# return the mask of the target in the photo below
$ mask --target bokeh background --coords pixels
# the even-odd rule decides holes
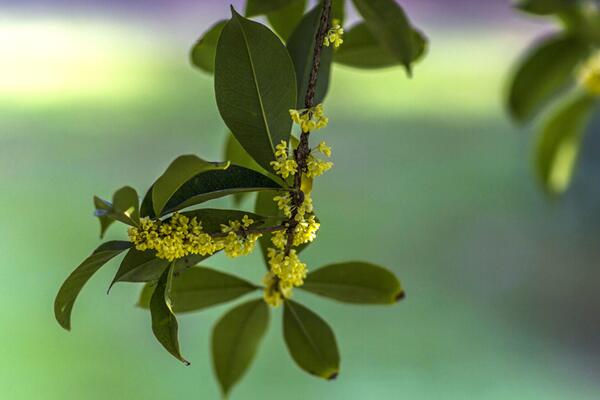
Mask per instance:
[[[531,173],[532,130],[513,127],[504,112],[502,98],[513,61],[532,39],[553,29],[552,24],[514,12],[508,0],[403,0],[414,22],[432,39],[429,57],[416,68],[414,79],[408,80],[400,68],[370,73],[336,66],[327,108],[332,124],[321,135],[333,146],[336,168],[320,180],[315,199],[323,226],[317,242],[303,256],[311,267],[349,259],[366,259],[391,267],[401,278],[409,297],[395,307],[352,307],[301,293],[296,295],[329,321],[337,334],[342,353],[342,371],[336,382],[323,382],[302,373],[291,361],[281,337],[280,310],[274,312],[270,330],[253,368],[232,395],[240,399],[600,399],[599,234],[600,229],[598,140],[590,132],[583,161],[572,190],[561,200],[551,201],[542,195]],[[192,153],[219,160],[226,133],[215,106],[211,78],[192,68],[187,59],[190,46],[211,23],[228,15],[229,0],[132,1],[4,0],[0,1],[0,241],[0,397],[4,399],[124,399],[219,398],[209,359],[210,328],[227,306],[180,318],[182,347],[192,366],[185,368],[154,343],[148,314],[134,307],[140,286],[124,283],[105,294],[118,263],[107,264],[85,287],[73,312],[73,332],[64,332],[53,319],[52,300],[63,279],[98,243],[98,223],[92,216],[92,194],[109,198],[115,189],[129,183],[143,192],[177,154]],[[257,254],[234,263],[218,255],[206,264],[258,280],[263,271]],[[124,228],[112,227],[108,238],[124,238]],[[227,199],[215,203],[227,207]]]

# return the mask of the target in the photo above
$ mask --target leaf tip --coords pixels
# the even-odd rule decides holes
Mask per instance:
[[[329,375],[325,378],[329,381],[336,380],[339,375],[339,371],[334,371]]]
[[[394,296],[395,303],[396,302],[398,302],[406,298],[406,292],[402,290]]]

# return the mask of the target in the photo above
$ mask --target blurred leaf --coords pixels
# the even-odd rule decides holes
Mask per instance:
[[[247,281],[234,276],[202,266],[188,269],[174,276],[171,291],[171,300],[174,313],[182,313],[196,311],[234,300],[248,293],[255,291],[258,287]],[[137,306],[148,309],[152,292],[155,285],[151,283],[147,283],[143,289]]]
[[[398,280],[393,273],[381,267],[369,263],[359,262],[348,262],[344,263],[334,264],[323,267],[308,274],[301,289],[329,298],[344,302],[358,304],[392,304],[404,297],[404,292]]]
[[[221,32],[227,21],[223,20],[218,22],[214,25],[206,32],[203,35],[197,42],[191,50],[190,57],[192,64],[204,71],[213,75],[214,72],[216,49]]]
[[[188,183],[195,177],[209,171],[223,171],[229,167],[229,162],[224,162],[220,163],[216,162],[208,162],[193,155],[185,155],[179,157],[172,162],[162,176],[157,179],[152,188],[152,202],[155,215],[161,215],[164,208],[170,204],[170,200]]]
[[[283,40],[287,41],[295,28],[302,18],[307,4],[307,0],[292,0],[287,6],[269,13],[267,17],[270,24]]]
[[[156,338],[170,354],[187,365],[191,364],[181,356],[179,345],[178,336],[178,323],[171,307],[170,293],[172,282],[174,265],[172,264],[165,269],[160,278],[152,295],[150,302],[150,309],[152,321],[152,330]]]
[[[509,91],[508,106],[513,118],[520,122],[524,122],[534,117],[537,112],[566,87],[573,82],[577,65],[585,59],[589,53],[588,47],[576,38],[568,36],[556,35],[546,39],[528,52],[517,69]]]
[[[341,24],[343,24],[345,20],[345,0],[332,0],[331,20],[335,19],[339,20]]]
[[[284,307],[283,328],[284,338],[290,354],[299,367],[309,373],[328,380],[335,379],[339,372],[340,359],[336,340],[333,332],[326,322],[310,310],[298,303],[287,300]]]
[[[265,26],[242,17],[232,8],[232,18],[224,28],[217,48],[215,78],[215,91],[218,108],[225,123],[245,150],[266,170],[272,171],[270,162],[274,160],[275,145],[284,140],[288,142],[292,124],[288,109],[295,108],[296,88],[293,65],[285,48],[278,37]]]
[[[555,14],[560,12],[568,8],[575,6],[578,0],[519,0],[515,6],[517,8],[523,11],[534,14],[540,15],[544,15]]]
[[[241,379],[251,364],[258,350],[259,346],[268,326],[269,320],[269,308],[261,298],[238,306],[226,313],[215,325],[212,336],[212,353],[214,370],[225,396],[229,393],[230,389]]]
[[[410,76],[411,73],[411,65],[419,51],[415,46],[414,35],[414,31],[403,9],[393,0],[353,0],[353,2],[359,12],[365,18],[365,23],[384,48],[404,65]]]
[[[70,318],[73,306],[80,291],[93,274],[101,268],[104,264],[131,246],[131,242],[119,241],[110,241],[101,245],[72,272],[62,285],[55,299],[54,306],[55,317],[59,324],[66,330],[70,330],[71,326]]]
[[[292,34],[287,44],[288,50],[294,65],[298,90],[297,95],[296,106],[290,107],[300,109],[305,107],[305,98],[307,91],[312,67],[315,44],[315,39],[319,26],[322,14],[322,6],[318,3],[310,12],[305,15]],[[315,105],[323,102],[328,90],[331,72],[331,65],[333,57],[333,48],[324,46],[321,55],[321,64],[315,94]]]
[[[94,198],[94,204],[96,208],[94,215],[100,219],[101,229],[101,237],[103,237],[106,230],[114,221],[119,221],[128,225],[139,226],[139,199],[137,193],[133,188],[126,186],[116,191],[113,197],[113,204],[96,196]]]
[[[253,17],[258,15],[267,14],[279,10],[288,6],[296,0],[247,0],[246,9],[245,13],[247,17]]]
[[[334,61],[341,64],[358,68],[373,69],[401,65],[400,61],[378,42],[365,23],[359,23],[348,30],[344,36],[344,44],[335,52]],[[415,51],[413,62],[417,62],[425,55],[427,47],[427,40],[421,32],[414,30]]]
[[[549,194],[561,194],[568,188],[571,181],[580,150],[583,135],[592,110],[592,106],[596,104],[594,99],[586,95],[581,95],[569,102],[552,115],[545,125],[538,140],[536,151],[536,171],[543,186]]]

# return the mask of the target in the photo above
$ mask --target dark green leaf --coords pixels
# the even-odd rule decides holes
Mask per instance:
[[[96,196],[95,195],[93,199],[95,210],[95,214],[99,220],[101,229],[100,238],[103,238],[107,230],[116,220],[111,218],[107,215],[112,209],[112,204]]]
[[[359,262],[348,262],[346,263],[332,264],[309,273],[301,289],[329,298],[344,302],[358,304],[392,304],[404,297],[404,292],[398,280],[393,273],[381,267],[369,263]]]
[[[132,243],[123,241],[111,241],[101,245],[72,272],[62,285],[55,299],[54,306],[55,318],[64,329],[70,330],[71,324],[70,320],[72,308],[79,293],[90,277],[111,259],[130,247]]]
[[[513,117],[520,122],[524,122],[530,119],[554,97],[574,81],[576,66],[585,59],[589,53],[588,47],[576,38],[567,36],[558,35],[547,38],[528,52],[517,69],[511,85],[508,101],[508,107]]]
[[[353,67],[368,69],[382,68],[401,65],[400,61],[378,42],[365,23],[361,23],[352,27],[345,33],[343,45],[335,52],[334,61],[341,64]],[[420,31],[414,30],[415,47],[417,50],[412,61],[416,62],[424,56],[427,48],[427,40]]]
[[[150,307],[152,322],[152,330],[156,338],[170,354],[188,366],[189,362],[183,358],[180,352],[178,336],[178,323],[171,307],[170,293],[172,282],[174,266],[171,265],[165,269],[160,278],[152,295],[150,302]]]
[[[543,186],[549,194],[561,194],[569,187],[580,151],[581,144],[586,125],[591,113],[595,100],[586,95],[582,95],[569,102],[550,117],[544,126],[537,143],[536,152],[536,172]]]
[[[162,176],[157,179],[152,188],[152,202],[155,215],[162,215],[162,211],[169,208],[169,204],[172,204],[172,199],[194,178],[199,176],[207,172],[222,172],[230,166],[228,162],[219,163],[215,162],[208,162],[193,155],[185,155],[179,157],[172,162]]]
[[[278,37],[264,25],[245,19],[232,9],[233,17],[225,26],[217,47],[215,78],[215,89],[217,104],[221,115],[226,124],[246,151],[266,170],[272,170],[270,162],[274,160],[275,145],[284,140],[289,140],[292,123],[289,113],[289,109],[295,108],[296,94],[296,87],[293,64],[285,48]]]
[[[294,65],[298,90],[296,103],[296,107],[290,107],[300,109],[305,107],[305,100],[312,67],[315,43],[315,39],[319,26],[322,14],[322,6],[318,3],[310,12],[306,14],[291,36],[287,44],[288,50]],[[322,103],[326,95],[328,90],[331,72],[331,65],[333,57],[333,48],[324,46],[321,55],[321,62],[315,95],[315,104]]]
[[[213,367],[225,397],[234,385],[242,378],[254,359],[269,322],[269,308],[263,300],[259,299],[242,304],[229,311],[215,325],[212,336],[212,345]]]
[[[204,71],[211,74],[214,73],[216,49],[221,32],[227,21],[219,21],[206,32],[203,35],[194,46],[191,51],[190,55],[191,63]]]
[[[325,321],[312,311],[298,303],[287,300],[284,307],[283,328],[284,338],[290,354],[299,367],[309,373],[322,378],[329,379],[335,379],[339,372],[340,357],[334,333]]]
[[[404,11],[395,0],[353,0],[357,9],[364,18],[368,27],[384,48],[404,65],[410,75],[411,72],[411,65],[419,50],[415,46],[414,31]]]
[[[116,191],[113,197],[113,204],[98,197],[94,196],[94,204],[96,208],[95,215],[100,219],[101,229],[101,236],[102,238],[107,228],[115,221],[119,221],[129,225],[135,226],[139,225],[139,199],[137,193],[133,188],[126,186]]]
[[[266,16],[270,24],[283,40],[287,41],[295,28],[303,17],[307,2],[307,0],[293,0],[285,7],[275,11],[271,12]]]
[[[345,0],[332,0],[331,20],[332,19],[338,19],[342,25],[345,20]]]
[[[259,15],[266,14],[279,10],[288,6],[296,0],[247,0],[246,11],[246,16],[251,17]]]
[[[566,9],[575,6],[578,0],[520,0],[516,5],[516,7],[522,10],[533,14],[542,15],[546,15],[555,14],[565,10]]]
[[[188,269],[174,276],[171,294],[172,308],[175,313],[182,313],[196,311],[234,300],[248,293],[255,291],[258,287],[243,279],[202,266]],[[144,286],[137,306],[143,308],[148,308],[154,284],[149,283]]]

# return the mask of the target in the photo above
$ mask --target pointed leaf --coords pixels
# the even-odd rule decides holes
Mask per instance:
[[[585,127],[590,117],[593,105],[597,104],[594,99],[585,95],[581,95],[568,103],[551,116],[545,125],[538,140],[536,151],[536,172],[543,186],[549,194],[560,194],[567,190],[571,181],[579,154]]]
[[[285,7],[268,13],[267,18],[270,24],[283,40],[287,41],[304,14],[307,2],[307,0],[293,0]]]
[[[524,122],[534,117],[549,101],[574,82],[576,66],[586,58],[589,53],[588,46],[575,37],[556,35],[545,39],[528,52],[517,69],[511,84],[508,101],[508,108],[514,118],[520,122]]]
[[[212,336],[212,354],[214,371],[219,381],[222,391],[226,396],[234,385],[241,379],[253,361],[269,323],[269,308],[261,298],[238,306],[226,313],[215,325]]]
[[[347,263],[332,264],[321,268],[309,273],[301,289],[326,297],[343,302],[358,304],[393,304],[404,297],[404,292],[398,280],[394,274],[383,268],[369,263],[359,262],[345,262]]]
[[[62,285],[55,299],[54,306],[55,318],[64,329],[70,330],[71,324],[70,319],[73,306],[80,291],[93,274],[111,259],[130,247],[132,243],[121,241],[110,241],[101,245],[72,272]]]
[[[263,14],[267,14],[281,9],[287,7],[296,0],[247,0],[246,11],[246,16],[251,17]]]
[[[414,31],[404,11],[395,0],[353,0],[354,4],[359,12],[363,17],[368,27],[384,48],[385,48],[405,66],[409,74],[411,73],[411,65],[418,51],[415,47],[414,35]]]
[[[136,226],[139,225],[139,199],[137,193],[133,188],[126,186],[116,191],[114,195],[112,204],[98,197],[94,196],[94,204],[96,208],[94,215],[100,219],[101,227],[101,238],[107,229],[114,221],[119,221],[128,225]]]
[[[294,65],[298,90],[296,106],[291,108],[305,108],[305,98],[307,91],[312,68],[315,44],[315,39],[320,24],[322,13],[322,6],[318,3],[310,12],[306,14],[291,36],[287,44],[288,50]],[[331,65],[333,58],[333,49],[330,47],[323,47],[321,54],[321,61],[315,96],[315,104],[322,103],[328,91],[331,72]]]
[[[152,322],[152,330],[156,338],[170,354],[187,365],[191,364],[181,356],[179,345],[178,334],[178,323],[171,307],[170,292],[174,266],[170,265],[162,274],[152,295],[150,302],[150,307]]]
[[[95,214],[99,220],[101,229],[100,238],[102,239],[108,229],[115,221],[115,219],[111,218],[107,215],[112,209],[112,204],[94,195],[93,199],[95,210]]]
[[[295,108],[296,88],[293,64],[285,48],[278,37],[264,25],[245,19],[232,9],[233,16],[223,29],[217,48],[215,78],[215,89],[217,104],[222,118],[244,149],[266,170],[272,170],[270,162],[274,160],[275,145],[284,140],[289,140],[292,123],[289,113],[289,109]]]
[[[284,339],[291,356],[299,367],[311,374],[328,380],[336,378],[339,372],[340,359],[337,344],[334,333],[325,321],[312,311],[298,303],[287,300],[284,307],[283,328]]]
[[[555,14],[575,6],[577,2],[572,0],[521,0],[514,6],[517,8],[532,14],[543,15]]]
[[[228,302],[236,299],[258,289],[258,287],[247,281],[231,275],[206,267],[201,266],[188,269],[174,276],[173,283],[171,290],[171,300],[174,313],[181,313],[197,311],[216,305]],[[144,286],[137,305],[142,308],[147,308],[149,303],[154,284],[149,283]]]
[[[223,20],[218,22],[214,25],[206,32],[203,35],[196,43],[192,49],[190,54],[190,58],[193,65],[210,74],[214,73],[216,50],[217,45],[221,32],[227,21]]]
[[[337,19],[343,24],[345,20],[346,13],[345,12],[345,0],[332,0],[331,19]]]

